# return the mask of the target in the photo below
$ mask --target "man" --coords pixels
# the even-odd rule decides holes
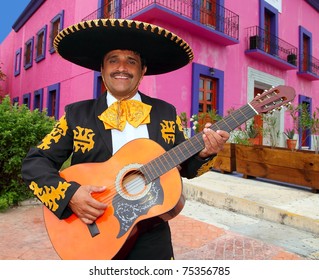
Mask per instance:
[[[73,179],[69,181],[59,175],[59,171],[63,163],[72,155],[72,164],[107,161],[118,155],[125,145],[135,139],[150,139],[158,143],[167,152],[186,140],[175,107],[161,100],[149,97],[137,90],[144,75],[160,74],[175,70],[189,63],[193,57],[192,51],[185,41],[169,31],[156,26],[135,21],[116,19],[104,19],[77,24],[65,29],[55,39],[55,50],[67,60],[93,70],[100,71],[107,91],[99,99],[79,102],[67,106],[65,112],[51,133],[45,137],[37,147],[31,148],[23,163],[22,174],[26,183],[40,200],[60,219],[66,219],[73,214],[85,224],[93,225],[112,207],[117,211],[114,200],[106,202],[98,200],[93,194],[106,193],[111,186],[82,184]],[[136,259],[174,259],[169,226],[167,221],[161,221],[149,227],[144,226],[134,243],[130,246],[121,248],[114,258]],[[183,162],[178,166],[181,176],[192,178],[198,175],[201,167],[214,157],[223,147],[229,136],[228,132],[211,130],[208,123],[202,134],[203,146],[200,151]],[[153,151],[138,151],[133,149],[126,155],[133,154],[138,158],[138,153],[149,153]],[[127,191],[129,199],[135,196]],[[105,170],[106,177],[112,170]],[[164,128],[170,128],[168,135]],[[61,232],[61,240],[65,234]],[[173,192],[174,186],[169,186]],[[89,142],[88,147],[83,144]],[[102,246],[101,250],[108,250]],[[162,191],[159,185],[158,192]],[[127,208],[125,214],[129,215]],[[142,214],[147,214],[148,209]]]

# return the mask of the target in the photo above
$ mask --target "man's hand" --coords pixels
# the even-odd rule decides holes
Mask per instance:
[[[102,215],[107,207],[107,204],[98,201],[91,196],[92,193],[100,193],[105,191],[107,187],[87,186],[81,186],[74,194],[69,203],[69,206],[73,212],[82,222],[86,224],[90,224],[94,222],[98,217]]]
[[[206,158],[214,154],[216,154],[223,149],[224,145],[229,138],[229,133],[225,131],[221,130],[214,131],[208,127],[212,126],[208,122],[203,130],[203,139],[205,146],[205,148],[197,155],[202,158]]]

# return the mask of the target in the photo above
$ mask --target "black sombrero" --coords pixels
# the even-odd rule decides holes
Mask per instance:
[[[107,52],[117,49],[123,49],[136,51],[146,60],[147,70],[146,75],[153,75],[165,73],[181,68],[190,62],[193,58],[193,53],[191,48],[183,39],[171,32],[158,26],[143,22],[124,19],[98,19],[92,20],[84,21],[66,28],[61,31],[54,39],[54,46],[56,51],[65,59],[76,64],[96,71],[100,71],[102,59]]]

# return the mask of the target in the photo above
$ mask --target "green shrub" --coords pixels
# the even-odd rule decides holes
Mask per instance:
[[[44,136],[51,131],[55,123],[54,118],[47,116],[45,111],[41,112],[38,110],[30,111],[26,105],[11,104],[9,96],[6,96],[0,104],[0,169],[1,173],[0,182],[0,210],[5,209],[25,199],[33,196],[32,192],[25,186],[21,176],[21,167],[22,161],[31,147],[37,145]]]

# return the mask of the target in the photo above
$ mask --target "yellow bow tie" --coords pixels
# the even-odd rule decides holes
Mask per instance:
[[[126,122],[129,122],[132,126],[137,127],[141,124],[146,124],[150,123],[150,113],[152,106],[148,105],[136,100],[124,100],[115,102],[98,117],[104,124],[105,129],[117,129],[123,131],[126,125]]]

